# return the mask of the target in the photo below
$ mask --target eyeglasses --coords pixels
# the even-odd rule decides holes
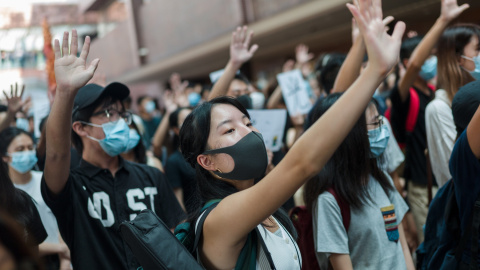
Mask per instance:
[[[122,118],[123,118],[128,126],[132,123],[132,113],[128,111],[123,112],[119,112],[119,111],[115,109],[110,108],[102,111],[97,112],[93,114],[92,113],[92,117],[97,116],[101,116],[106,117],[109,121],[110,122],[114,122]]]
[[[383,117],[381,116],[379,116],[375,119],[378,121],[371,123],[367,123],[367,126],[371,126],[378,127],[382,126],[384,122],[383,119]]]

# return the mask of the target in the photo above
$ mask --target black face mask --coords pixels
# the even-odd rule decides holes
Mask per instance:
[[[215,154],[222,153],[230,155],[234,161],[234,169],[228,173],[214,172],[220,177],[233,180],[246,180],[263,177],[268,164],[268,159],[265,146],[262,135],[260,133],[252,131],[232,146],[211,150],[207,150],[202,154]]]

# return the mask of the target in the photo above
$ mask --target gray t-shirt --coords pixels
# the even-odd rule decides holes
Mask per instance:
[[[319,197],[314,212],[314,234],[317,259],[321,268],[328,266],[328,258],[331,253],[342,254],[349,254],[353,265],[353,269],[407,269],[398,233],[397,225],[400,224],[408,208],[405,202],[398,192],[394,188],[387,196],[379,183],[371,176],[368,185],[368,191],[373,201],[370,201],[359,209],[350,208],[351,217],[348,234],[343,224],[340,207],[332,194],[328,192],[322,193]],[[391,178],[387,176],[393,186]]]

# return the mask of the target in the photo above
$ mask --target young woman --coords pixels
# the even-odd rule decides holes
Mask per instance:
[[[426,126],[428,147],[431,164],[435,164],[432,168],[436,180],[439,186],[447,182],[451,177],[448,164],[457,134],[453,119],[451,105],[454,97],[460,87],[468,83],[480,78],[480,26],[471,24],[459,24],[446,29],[440,38],[437,47],[437,53],[438,89],[435,94],[435,98],[426,108]]]
[[[47,234],[40,218],[40,216],[33,200],[28,194],[14,186],[9,176],[9,168],[4,159],[0,159],[0,208],[13,218],[17,223],[21,225],[23,232],[23,238],[28,246],[32,246],[38,253],[38,245],[44,241],[47,237]]]
[[[322,170],[319,175],[308,182],[305,187],[305,201],[308,209],[313,210],[315,243],[317,258],[322,269],[326,269],[330,261],[334,269],[381,269],[385,268],[394,269],[414,269],[407,243],[405,239],[401,222],[408,208],[402,197],[394,188],[392,179],[377,166],[377,159],[383,152],[388,144],[389,132],[375,106],[372,102],[345,139]],[[317,120],[338,101],[341,94],[332,94],[320,102],[313,110],[313,119]],[[350,215],[351,219],[347,229],[343,223],[340,203],[333,194],[328,191],[332,187],[339,199],[349,206]]]
[[[252,126],[247,111],[233,99],[222,97],[214,99],[195,108],[185,121],[180,132],[181,152],[189,164],[195,168],[201,196],[197,209],[190,220],[194,225],[201,214],[198,209],[205,203],[213,199],[222,199],[219,203],[206,217],[198,250],[198,260],[208,269],[232,269],[244,263],[239,257],[245,245],[249,243],[257,246],[249,240],[252,231],[258,228],[277,269],[301,269],[300,257],[292,236],[293,231],[285,216],[276,211],[302,184],[319,172],[347,135],[365,109],[377,86],[396,62],[401,39],[405,26],[402,22],[398,24],[391,37],[386,34],[382,21],[381,1],[364,0],[359,3],[360,7],[347,4],[357,21],[364,37],[370,61],[365,70],[352,86],[324,116],[320,119],[298,140],[285,157],[267,176],[263,177],[267,164],[267,156],[264,143],[259,132]],[[270,269],[262,247],[254,257],[257,269]],[[250,35],[242,35],[238,36],[234,33],[231,40],[238,40],[239,46],[249,46]],[[264,178],[254,185],[255,179]]]
[[[49,265],[56,265],[56,269],[60,266],[65,269],[70,267],[69,252],[67,247],[60,238],[57,223],[53,214],[41,196],[40,185],[42,173],[37,171],[32,170],[37,161],[35,146],[31,134],[22,129],[14,127],[10,127],[0,132],[0,155],[5,163],[8,163],[8,173],[14,186],[19,189],[24,191],[34,199],[43,225],[48,235],[45,241],[41,241],[39,247],[39,256],[49,256],[45,258]]]

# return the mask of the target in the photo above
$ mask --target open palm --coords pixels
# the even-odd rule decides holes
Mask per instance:
[[[249,49],[251,37],[253,36],[253,31],[248,32],[248,28],[245,26],[243,27],[238,27],[236,31],[232,33],[232,38],[230,48],[230,59],[235,63],[240,65],[250,60],[258,48],[258,45],[254,44]]]
[[[458,6],[457,0],[442,0],[441,9],[441,15],[444,19],[449,21],[453,20],[459,16],[462,12],[468,8],[469,8],[469,4],[463,4],[462,6]]]
[[[386,73],[394,66],[398,59],[398,52],[401,44],[401,40],[405,29],[405,25],[402,21],[397,23],[391,36],[387,34],[384,22],[383,21],[383,14],[380,0],[360,0],[354,1],[356,5],[347,4],[348,8],[354,16],[364,40],[367,50],[369,58],[369,65],[375,66],[382,73]]]
[[[58,88],[73,91],[77,90],[83,86],[92,78],[99,61],[99,59],[93,60],[90,66],[86,67],[86,60],[88,56],[90,44],[90,37],[86,37],[82,51],[79,57],[77,57],[78,45],[78,39],[76,30],[73,30],[71,44],[69,53],[68,42],[69,32],[64,32],[62,47],[62,54],[60,51],[60,45],[58,40],[55,40],[54,48],[55,56],[55,61],[54,65],[55,69],[55,75]]]

